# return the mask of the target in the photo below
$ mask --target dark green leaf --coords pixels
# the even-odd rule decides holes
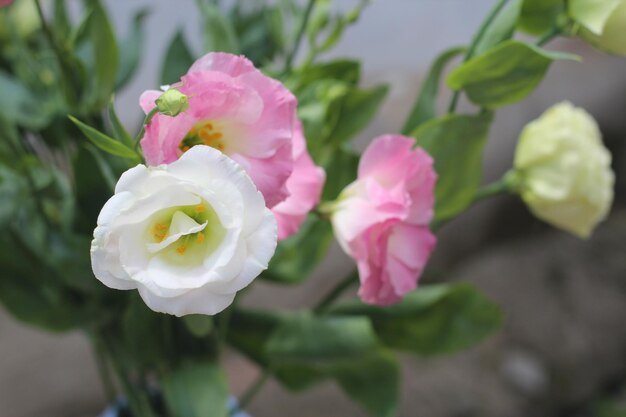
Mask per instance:
[[[465,47],[456,47],[447,50],[437,57],[430,70],[421,88],[421,91],[406,122],[402,130],[403,134],[408,135],[416,128],[425,122],[436,117],[436,102],[438,94],[440,81],[443,70],[450,60],[460,55],[465,51]]]
[[[229,394],[227,383],[223,370],[216,364],[212,362],[194,362],[172,371],[165,373],[160,380],[162,384],[164,398],[171,417],[228,417],[228,410],[227,405]]]
[[[480,42],[476,46],[474,53],[474,56],[479,55],[502,42],[509,39],[513,36],[520,14],[523,0],[514,0],[502,10],[487,29],[481,38]]]
[[[547,51],[532,45],[512,40],[505,42],[481,55],[470,60],[454,70],[448,77],[448,86],[454,90],[464,90],[472,102],[488,109],[494,109],[520,101],[529,95],[541,82],[551,63],[555,60],[565,59],[578,60],[577,56],[563,53]]]
[[[336,144],[345,142],[352,138],[358,133],[369,125],[379,109],[389,90],[388,85],[381,85],[367,90],[353,89],[347,94],[342,102],[339,119],[332,133],[330,140]]]
[[[38,129],[42,128],[48,124],[52,114],[52,110],[41,97],[37,97],[16,79],[0,70],[0,116],[8,120],[25,127],[33,129]]]
[[[524,0],[519,23],[519,28],[524,31],[533,35],[539,35],[550,30],[557,25],[558,21],[559,15],[564,12],[566,7],[564,0]]]
[[[163,319],[162,315],[154,312],[148,308],[138,294],[131,294],[126,308],[123,314],[121,321],[122,338],[125,346],[134,364],[140,368],[152,366],[161,362],[161,359],[168,353],[164,335],[165,329],[170,323]]]
[[[293,284],[301,282],[307,279],[316,266],[323,260],[333,239],[332,230],[328,221],[321,220],[311,215],[302,226],[297,234],[286,240],[279,242],[277,250],[271,261],[268,270],[263,273],[262,277],[267,280]]]
[[[148,9],[142,9],[134,16],[132,27],[128,36],[122,42],[123,47],[120,49],[119,66],[116,81],[116,90],[125,85],[133,76],[138,66],[144,47],[144,41],[145,19],[148,14]]]
[[[89,106],[95,109],[100,109],[108,102],[115,88],[117,76],[119,60],[119,53],[114,31],[105,10],[99,1],[95,0],[90,0],[91,13],[88,19],[87,28],[91,45],[91,50],[93,61],[93,65],[91,68],[92,75],[86,100]]]
[[[72,116],[68,116],[70,119],[93,144],[102,150],[112,155],[118,156],[134,160],[138,160],[138,154],[132,149],[110,137],[87,125],[81,122]]]
[[[434,285],[422,287],[404,297],[400,303],[384,308],[364,304],[357,301],[337,306],[330,310],[328,314],[366,315],[370,318],[378,336],[385,345],[391,348],[408,351],[420,355],[431,355],[455,352],[474,346],[499,329],[502,321],[502,314],[500,308],[468,283]]]
[[[328,201],[335,200],[339,195],[342,190],[356,179],[358,166],[360,158],[355,152],[343,149],[333,150],[325,152],[319,157],[319,161],[326,171],[327,180],[325,184],[322,196],[322,201]]]
[[[342,81],[356,87],[360,79],[360,63],[357,61],[344,59],[340,59],[325,63],[308,66],[302,68],[294,75],[295,81],[288,80],[286,84],[294,89],[299,89],[308,85],[316,81],[327,79]]]
[[[435,170],[438,176],[435,192],[436,199],[435,216],[437,220],[446,219],[458,214],[470,204],[480,183],[482,172],[482,156],[492,118],[490,114],[475,116],[453,114],[425,123],[411,135],[417,139],[417,144],[428,152],[435,159]]]
[[[228,329],[227,340],[231,345],[254,361],[264,366],[268,365],[268,360],[265,349],[265,344],[274,330],[284,323],[288,319],[288,315],[279,313],[274,311],[260,311],[235,309],[232,313]]]
[[[182,31],[178,31],[170,43],[166,53],[161,72],[161,84],[171,84],[179,81],[181,77],[185,74],[194,61],[193,55],[188,47],[183,35]]]

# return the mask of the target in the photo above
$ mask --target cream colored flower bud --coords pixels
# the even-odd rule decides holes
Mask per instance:
[[[580,36],[587,41],[599,49],[611,53],[621,55],[626,55],[626,0],[570,0],[568,10],[571,17],[581,25]]]
[[[170,88],[156,99],[155,103],[159,113],[169,116],[174,117],[183,112],[187,111],[189,108],[189,99],[186,95],[175,89]]]
[[[604,219],[609,212],[613,199],[614,174],[611,168],[611,155],[602,143],[601,134],[595,121],[585,110],[575,107],[570,103],[564,102],[549,109],[538,119],[527,125],[520,137],[515,157],[515,173],[519,184],[518,189],[523,199],[537,217],[555,226],[583,238],[588,237],[598,223]]]

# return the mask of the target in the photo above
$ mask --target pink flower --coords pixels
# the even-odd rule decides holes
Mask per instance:
[[[323,169],[315,165],[308,152],[301,123],[296,119],[294,123],[294,131],[292,152],[294,161],[293,171],[286,184],[289,196],[286,200],[273,207],[272,210],[278,222],[278,239],[282,240],[296,233],[313,207],[319,203],[320,198],[325,179],[325,173]]]
[[[288,197],[286,182],[293,170],[292,141],[292,124],[295,117],[296,99],[281,83],[264,75],[245,57],[224,53],[209,53],[196,61],[175,87],[189,98],[189,110],[174,117],[157,114],[146,128],[146,132],[141,144],[147,163],[151,165],[167,164],[176,160],[187,150],[196,144],[205,144],[218,149],[242,165],[266,200],[267,207],[271,208]],[[146,114],[155,106],[154,102],[162,92],[156,91],[145,91],[139,101]]]
[[[9,5],[14,1],[12,0],[0,0],[0,7],[4,7]]]
[[[412,150],[414,139],[397,135],[387,135],[375,139],[365,151],[359,163],[358,178],[341,193],[331,217],[336,236],[344,251],[356,260],[359,272],[361,285],[359,295],[365,303],[387,305],[399,301],[403,295],[416,288],[418,280],[436,243],[436,239],[428,227],[433,215],[435,174],[432,158],[421,149]]]

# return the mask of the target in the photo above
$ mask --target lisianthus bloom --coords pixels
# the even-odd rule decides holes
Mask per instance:
[[[266,268],[275,250],[277,239],[276,221],[270,210],[266,208],[263,197],[241,166],[220,152],[207,146],[196,146],[172,164],[155,167],[137,166],[124,173],[117,184],[114,195],[104,206],[99,216],[91,250],[92,269],[96,277],[109,287],[124,290],[137,289],[147,305],[155,311],[177,315],[194,314],[216,314],[231,304],[237,291],[245,287]]]
[[[514,167],[514,176],[522,198],[537,217],[557,227],[584,238],[589,236],[595,227],[609,212],[613,197],[614,174],[611,168],[611,155],[603,144],[600,131],[594,119],[582,109],[574,107],[571,103],[566,102],[554,106],[548,110],[538,119],[526,126],[520,137],[515,156]]]
[[[265,198],[267,207],[273,207],[288,196],[286,183],[293,169],[292,141],[296,104],[296,99],[281,83],[264,75],[245,57],[224,53],[210,53],[197,60],[174,87],[189,98],[189,107],[185,112],[173,117],[157,114],[147,128],[141,143],[147,163],[151,165],[167,164],[173,162],[190,149],[197,145],[207,145],[218,149],[243,166]],[[158,91],[147,91],[141,96],[140,103],[146,114],[155,106],[155,100],[163,93]]]
[[[622,55],[626,55],[626,0],[570,0],[568,3],[568,11],[571,17],[581,25],[581,29],[580,36],[598,48],[607,52]]]
[[[304,221],[307,215],[319,202],[325,179],[325,170],[315,165],[308,152],[302,126],[299,120],[295,120],[294,125],[293,147],[292,151],[294,162],[293,171],[286,184],[289,196],[286,200],[273,207],[272,210],[278,222],[278,239],[282,240],[296,233]]]
[[[359,163],[357,180],[343,190],[332,212],[331,219],[338,240],[344,251],[356,260],[361,284],[359,294],[364,303],[386,305],[399,301],[403,295],[415,289],[419,278],[436,244],[436,239],[428,227],[433,215],[435,175],[432,157],[420,148],[413,150],[414,139],[397,135],[388,135],[377,138],[368,146]]]

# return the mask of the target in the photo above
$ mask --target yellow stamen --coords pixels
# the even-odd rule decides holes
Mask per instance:
[[[204,242],[205,238],[204,234],[201,232],[197,234],[197,243],[199,243],[200,244]]]
[[[195,212],[200,213],[205,212],[207,210],[206,206],[205,206],[201,204],[194,207]]]
[[[180,245],[176,250],[177,253],[182,256],[186,252],[187,248],[185,245]]]

